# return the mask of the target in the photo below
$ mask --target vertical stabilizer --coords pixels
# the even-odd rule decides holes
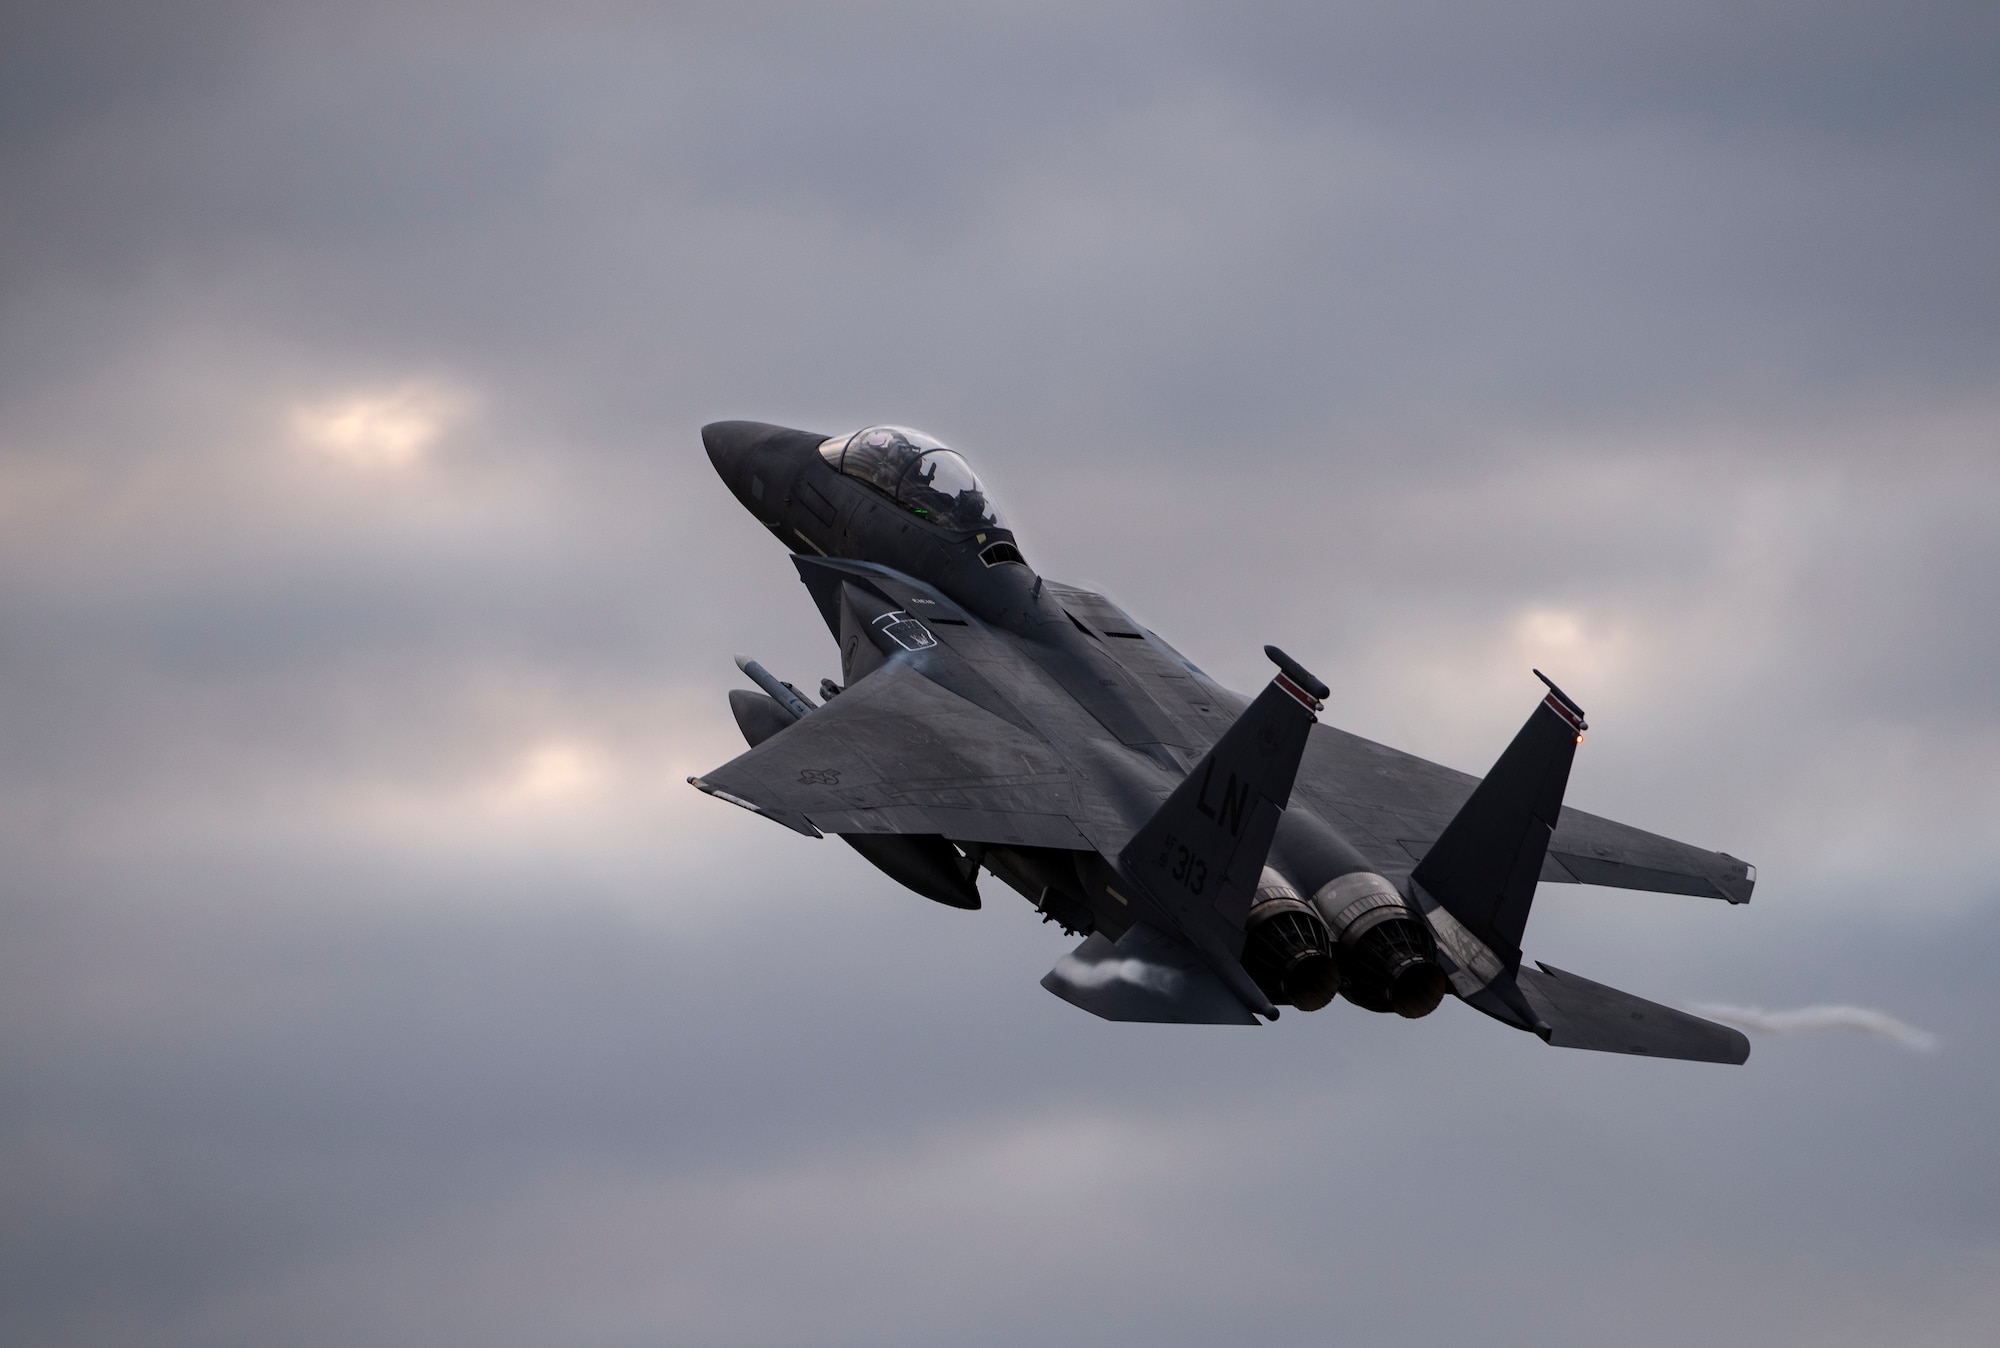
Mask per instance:
[[[1572,761],[1586,725],[1581,709],[1536,670],[1550,691],[1414,870],[1411,880],[1512,971],[1520,962],[1521,942],[1549,841],[1560,812]]]
[[[1147,890],[1250,1010],[1275,1018],[1276,1009],[1240,963],[1249,911],[1280,817],[1289,799],[1311,727],[1328,688],[1273,646],[1265,649],[1282,671],[1245,710],[1125,847],[1118,860],[1122,871]]]

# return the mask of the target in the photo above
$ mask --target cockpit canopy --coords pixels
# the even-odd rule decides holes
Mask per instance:
[[[876,486],[910,511],[955,531],[1000,527],[999,517],[988,501],[983,486],[963,457],[920,431],[894,426],[873,426],[846,437],[834,437],[820,444],[820,454],[840,472]]]

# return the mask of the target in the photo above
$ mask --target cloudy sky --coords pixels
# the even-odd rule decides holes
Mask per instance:
[[[1588,1344],[1985,1345],[2000,1321],[2000,881],[2000,21],[1992,4],[682,4],[18,4],[0,15],[0,1334],[19,1345],[437,1345]],[[1339,1005],[1256,1032],[1105,1025],[1035,986],[1067,943],[996,882],[978,915],[902,893],[837,844],[807,842],[683,785],[741,748],[723,700],[744,650],[804,685],[834,671],[834,652],[783,555],[713,480],[696,429],[726,416],[834,430],[900,420],[965,449],[1045,574],[1103,589],[1225,681],[1252,687],[1275,640],[1331,682],[1333,722],[1477,772],[1556,676],[1593,716],[1571,801],[1756,862],[1754,905],[1550,886],[1529,929],[1528,953],[1664,1002],[1729,1005],[1764,1031],[1741,1070],[1555,1051],[1452,1003],[1414,1024]]]

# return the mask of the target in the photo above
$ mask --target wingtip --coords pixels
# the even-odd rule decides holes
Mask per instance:
[[[1735,868],[1732,874],[1711,874],[1707,878],[1711,890],[1732,906],[1745,905],[1751,901],[1757,881],[1757,867],[1725,852],[1715,854]]]

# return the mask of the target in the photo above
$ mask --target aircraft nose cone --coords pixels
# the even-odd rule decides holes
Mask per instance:
[[[813,454],[824,436],[807,431],[752,421],[734,420],[709,423],[702,428],[702,442],[719,477],[744,507],[768,524],[778,518],[779,504],[794,476]]]
[[[772,428],[759,423],[746,421],[717,421],[703,426],[701,433],[704,446],[715,469],[725,482],[733,482],[734,474],[747,456]]]

